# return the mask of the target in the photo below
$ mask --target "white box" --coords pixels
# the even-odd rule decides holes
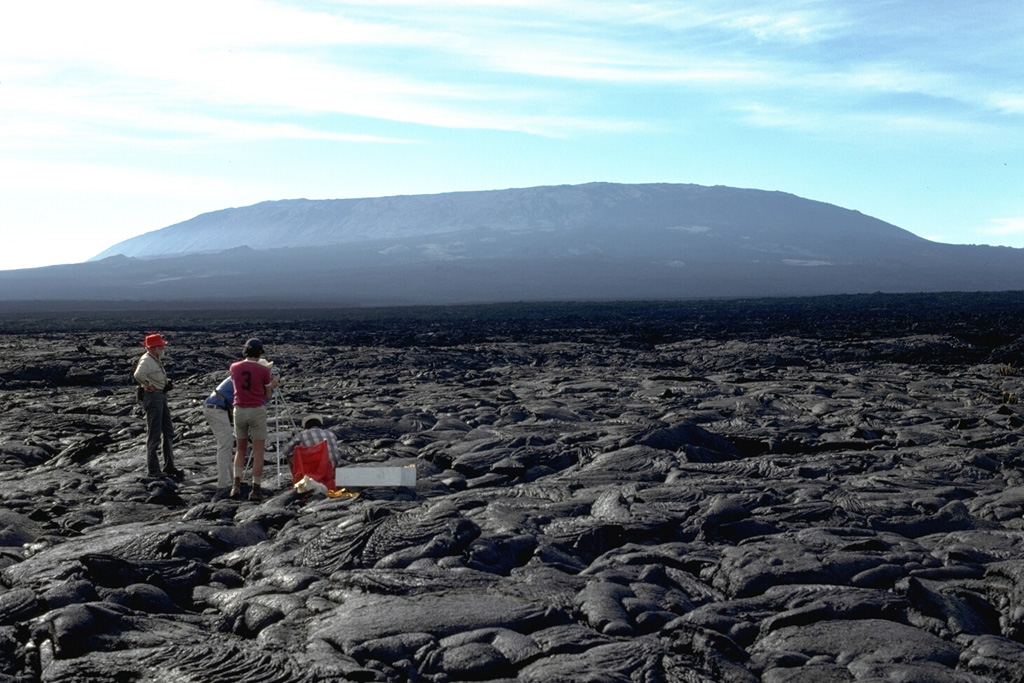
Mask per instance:
[[[358,487],[393,486],[414,487],[416,483],[416,465],[407,466],[355,467],[340,467],[336,469],[336,487]]]

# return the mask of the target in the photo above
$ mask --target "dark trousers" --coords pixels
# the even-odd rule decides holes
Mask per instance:
[[[151,392],[144,395],[142,405],[146,415],[147,431],[147,464],[150,475],[160,473],[158,451],[162,443],[165,470],[174,467],[172,446],[173,434],[173,427],[166,394],[161,392]]]

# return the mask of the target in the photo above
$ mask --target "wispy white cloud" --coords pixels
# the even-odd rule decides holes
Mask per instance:
[[[238,194],[250,190],[245,185],[224,179],[193,174],[182,175],[141,168],[132,168],[107,164],[0,159],[0,176],[4,177],[4,190],[56,193],[66,192],[110,194],[128,196],[211,198],[231,194]]]
[[[992,98],[992,106],[996,109],[1009,114],[1013,114],[1017,115],[1024,114],[1024,94],[1020,93],[1009,94],[1005,93],[997,93]]]
[[[826,39],[844,22],[836,20],[835,16],[843,10],[834,6],[828,13],[812,9],[780,9],[779,5],[775,4],[752,11],[735,11],[722,17],[720,22],[723,27],[748,33],[756,39],[766,42],[788,41],[807,42],[816,42]]]
[[[661,55],[646,55],[635,52],[618,54],[610,51],[586,53],[568,53],[560,49],[535,51],[531,53],[524,53],[514,45],[503,52],[492,51],[486,56],[497,69],[510,73],[579,82],[593,82],[622,85],[671,86],[693,85],[716,88],[746,85],[754,86],[776,79],[771,71],[758,64],[692,58],[681,56],[671,59]]]
[[[295,116],[336,115],[448,128],[511,130],[558,137],[576,130],[642,129],[650,124],[611,115],[604,95],[576,90],[606,86],[719,93],[735,88],[776,94],[813,89],[846,97],[887,93],[917,93],[934,97],[983,99],[985,93],[969,81],[913,64],[856,61],[821,63],[822,52],[800,53],[801,46],[851,38],[869,28],[834,3],[809,0],[732,0],[709,7],[703,2],[661,2],[492,0],[488,2],[399,0],[313,3],[228,0],[216,3],[183,0],[170,11],[128,0],[101,0],[91,3],[41,0],[10,4],[0,10],[0,55],[6,74],[0,98],[29,117],[18,125],[41,133],[48,124],[59,129],[63,111],[79,122],[63,128],[68,136],[80,130],[81,121],[187,134],[392,142],[391,136],[372,136],[298,120]],[[1002,112],[1020,113],[1022,100],[1004,96],[992,105]],[[32,112],[33,85],[43,89],[51,102]],[[778,55],[764,43],[792,45]],[[764,115],[742,119],[763,126]]]
[[[826,126],[831,127],[835,123],[828,117],[820,117],[807,112],[772,104],[755,103],[736,106],[734,109],[746,123],[755,127],[768,128],[811,130],[824,130]]]
[[[429,52],[451,52],[464,58],[458,37],[439,24],[436,28],[409,28],[370,21],[356,21],[264,3],[215,3],[210,13],[206,4],[182,3],[155,34],[152,30],[153,17],[139,16],[140,3],[100,3],[100,7],[117,13],[120,21],[88,31],[29,32],[47,37],[33,42],[10,26],[44,23],[53,3],[40,2],[20,11],[20,16],[0,16],[0,56],[16,75],[0,95],[9,104],[6,126],[18,125],[9,119],[19,112],[27,118],[19,123],[24,130],[44,133],[40,117],[76,121],[63,130],[69,136],[87,127],[124,127],[177,134],[212,133],[257,139],[270,137],[393,142],[393,138],[317,129],[309,123],[301,125],[292,117],[327,114],[352,116],[441,127],[511,130],[557,135],[556,124],[577,129],[623,129],[622,121],[598,122],[596,116],[538,115],[535,106],[552,92],[521,85],[499,84],[476,68],[449,67],[445,77],[419,71],[406,60],[399,64],[357,53],[366,44],[406,51],[427,47]],[[86,22],[88,11],[79,3],[71,3],[62,25]],[[254,123],[284,118],[290,121],[287,125]],[[124,22],[142,27],[137,33],[124,31]]]
[[[758,128],[796,131],[834,139],[844,138],[871,141],[882,137],[891,140],[901,137],[908,139],[939,136],[950,139],[981,136],[993,137],[998,135],[999,129],[987,122],[962,118],[899,110],[858,111],[823,107],[802,109],[781,104],[767,103],[754,103],[736,106],[734,110],[747,125]]]
[[[810,39],[822,40],[848,21],[834,3],[817,0],[722,0],[713,4],[699,0],[649,0],[642,2],[621,2],[617,0],[493,0],[477,2],[470,0],[343,0],[335,4],[342,6],[362,6],[418,8],[433,16],[441,23],[450,23],[452,10],[473,10],[476,18],[497,17],[506,23],[519,17],[523,25],[530,24],[539,27],[571,26],[577,28],[604,25],[608,30],[641,26],[677,33],[699,28],[724,30],[750,36],[760,40],[805,42]]]
[[[980,230],[985,234],[996,236],[1024,236],[1024,217],[1017,217],[1015,218],[998,218],[990,219],[988,226]]]
[[[302,113],[338,113],[419,122],[417,107],[421,99],[459,101],[486,96],[456,84],[426,81],[371,67],[354,68],[324,51],[340,45],[350,50],[366,44],[394,45],[408,50],[420,43],[436,43],[435,37],[393,26],[363,22],[262,2],[177,3],[171,12],[146,3],[122,2],[75,3],[39,1],[0,9],[0,45],[0,54],[7,82],[0,96],[25,111],[32,100],[50,99],[42,108],[58,116],[102,114],[98,119],[122,125],[130,115],[138,127],[196,130],[197,116],[161,117],[160,111],[216,110],[205,118],[222,117],[228,125],[237,125],[240,116],[264,118]],[[329,133],[313,134],[307,127],[278,125],[277,132],[329,139],[370,139]],[[269,128],[248,126],[262,137]]]
[[[38,144],[49,148],[78,144],[95,148],[126,143],[161,146],[170,141],[179,145],[183,134],[229,140],[316,140],[373,143],[402,143],[408,140],[391,137],[339,132],[288,121],[260,121],[224,114],[194,112],[168,100],[148,101],[144,98],[97,97],[69,89],[26,88],[15,85],[7,89],[10,94],[5,114],[0,120],[0,149],[16,149]]]

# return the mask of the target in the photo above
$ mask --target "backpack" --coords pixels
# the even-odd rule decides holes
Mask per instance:
[[[293,452],[291,465],[293,477],[293,485],[307,475],[312,479],[321,483],[329,490],[335,489],[335,469],[330,460],[326,441],[322,441],[313,446],[296,445]]]

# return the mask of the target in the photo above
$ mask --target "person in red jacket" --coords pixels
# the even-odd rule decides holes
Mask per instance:
[[[234,389],[233,406],[234,428],[237,447],[234,462],[234,482],[229,496],[236,499],[241,496],[241,483],[247,450],[251,441],[253,451],[252,489],[248,500],[263,501],[261,482],[264,463],[264,452],[267,435],[267,412],[266,405],[278,383],[278,378],[272,377],[269,365],[259,362],[264,351],[261,339],[251,337],[243,348],[243,359],[234,363],[229,367]]]

